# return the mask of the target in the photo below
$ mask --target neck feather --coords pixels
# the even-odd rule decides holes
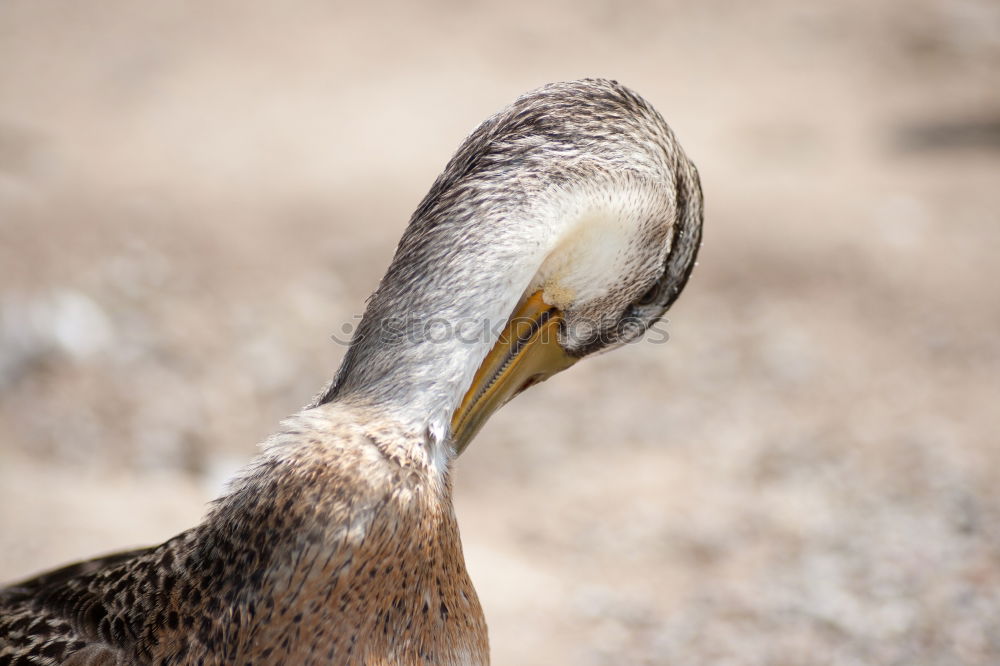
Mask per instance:
[[[451,417],[510,313],[525,293],[569,229],[596,208],[612,219],[663,219],[674,204],[663,201],[673,190],[672,168],[684,159],[663,119],[641,99],[612,81],[589,80],[548,86],[525,95],[478,127],[464,142],[414,213],[385,278],[372,298],[334,383],[317,399],[317,405],[334,400],[351,401],[385,411],[397,419],[425,426],[440,440],[446,439]],[[584,273],[594,266],[578,266]]]
[[[368,306],[335,381],[321,402],[337,399],[391,410],[397,418],[427,426],[439,441],[444,440],[453,414],[480,364],[558,238],[558,229],[547,220],[511,209],[467,212],[436,219],[416,218],[410,223],[387,273]]]

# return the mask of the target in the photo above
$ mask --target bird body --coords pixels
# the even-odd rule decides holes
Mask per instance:
[[[287,420],[199,525],[157,547],[84,562],[0,590],[0,664],[252,664],[485,664],[489,662],[486,620],[466,570],[451,495],[450,465],[492,413],[519,392],[591,354],[635,340],[668,308],[686,283],[700,242],[702,211],[699,177],[660,116],[643,99],[613,81],[587,80],[546,86],[525,95],[480,126],[459,149],[413,215],[384,279],[372,297],[337,376],[305,410]],[[442,321],[450,325],[448,337],[432,328]]]
[[[208,664],[472,664],[488,662],[486,626],[476,593],[465,570],[447,470],[438,469],[423,433],[371,412],[329,403],[292,416],[228,494],[216,501],[205,522],[158,547],[119,558],[94,560],[6,590],[0,597],[7,648],[30,649],[54,663],[79,664],[191,663]]]

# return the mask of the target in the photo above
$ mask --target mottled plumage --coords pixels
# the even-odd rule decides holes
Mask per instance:
[[[329,404],[289,419],[281,432],[270,439],[264,455],[249,468],[233,493],[218,501],[205,522],[156,548],[78,564],[3,591],[3,634],[11,647],[28,647],[58,664],[89,643],[84,663],[324,664],[349,662],[355,655],[384,655],[387,663],[404,662],[407,650],[426,663],[467,663],[485,660],[485,628],[479,603],[464,569],[456,522],[450,504],[448,479],[431,466],[422,433],[385,425],[370,427],[374,415]]]
[[[534,293],[544,308],[534,329],[557,322],[561,369],[579,357],[629,341],[644,332],[676,298],[689,275],[700,240],[701,194],[696,173],[659,115],[639,97],[612,81],[588,80],[548,86],[528,94],[480,126],[465,142],[417,209],[334,382],[307,409],[287,420],[201,523],[158,547],[95,559],[51,572],[0,591],[0,664],[487,664],[488,646],[484,615],[466,571],[451,496],[450,468],[456,449],[451,422],[484,359],[498,348],[516,361],[534,342],[526,338],[505,352],[497,335],[433,341],[412,331],[430,318],[501,324]],[[550,373],[511,386],[511,395]],[[487,389],[509,375],[487,376]]]

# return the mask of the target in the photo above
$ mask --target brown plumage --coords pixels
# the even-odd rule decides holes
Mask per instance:
[[[477,129],[465,142],[416,212],[337,377],[313,405],[289,419],[199,525],[157,547],[109,556],[59,569],[0,591],[0,666],[11,664],[487,664],[487,625],[465,566],[451,498],[450,464],[488,415],[513,395],[592,352],[633,340],[660,316],[682,290],[700,242],[701,194],[696,173],[658,114],[639,97],[612,81],[587,80],[548,86],[523,96]],[[530,327],[480,341],[434,341],[412,336],[412,325],[432,317],[493,323],[528,315]],[[404,335],[386,333],[389,318],[403,314],[411,326]],[[540,340],[547,330],[556,340]]]
[[[197,663],[216,664],[271,663],[297,664],[366,663],[472,663],[486,661],[486,629],[479,603],[465,570],[448,485],[441,485],[430,471],[420,433],[365,425],[373,415],[329,404],[291,419],[269,443],[269,451],[250,468],[238,491],[218,502],[205,522],[156,548],[107,557],[62,569],[5,590],[0,597],[7,648],[69,664]]]

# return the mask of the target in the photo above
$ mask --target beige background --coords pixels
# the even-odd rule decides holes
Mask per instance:
[[[410,212],[466,132],[513,97],[547,81],[589,76],[617,77],[661,109],[701,171],[707,200],[706,238],[699,268],[669,320],[669,344],[643,343],[587,362],[520,397],[493,420],[458,464],[456,496],[468,562],[488,616],[495,664],[1000,664],[1000,380],[1000,6],[993,0],[605,2],[256,3],[5,0],[0,5],[0,580],[10,580],[75,558],[160,541],[198,520],[206,503],[282,417],[305,403],[333,372],[344,349],[329,339],[356,314],[381,275]]]

